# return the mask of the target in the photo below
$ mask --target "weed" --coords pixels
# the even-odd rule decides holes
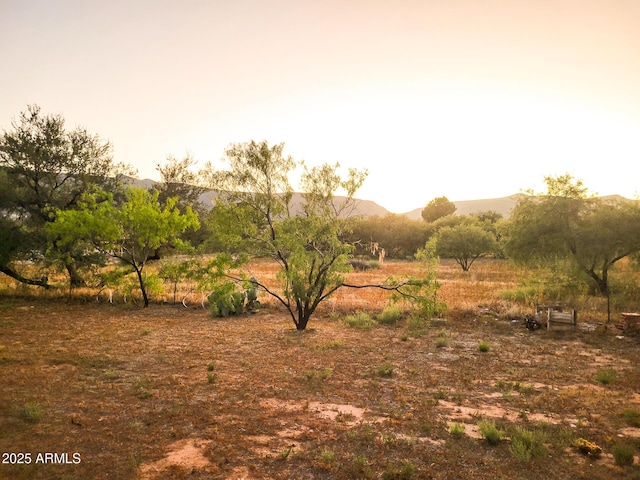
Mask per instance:
[[[490,349],[490,348],[489,344],[484,341],[483,341],[479,343],[478,347],[479,351],[485,353],[489,351]]]
[[[439,400],[445,400],[447,399],[447,395],[445,391],[440,388],[434,393],[434,399]]]
[[[513,458],[521,462],[527,462],[533,457],[541,457],[548,452],[545,446],[546,436],[542,430],[538,429],[531,431],[517,425],[510,433],[511,440],[510,451]]]
[[[138,378],[134,384],[134,388],[136,392],[136,396],[141,399],[151,398],[152,394],[152,383],[147,376],[143,376]]]
[[[35,402],[26,402],[22,408],[21,415],[27,422],[32,423],[38,423],[42,418],[44,411],[43,407],[39,403]]]
[[[393,375],[394,367],[390,362],[386,362],[381,365],[377,367],[376,372],[377,376],[382,377],[390,377]]]
[[[215,370],[216,366],[213,362],[212,362],[207,365],[207,371],[211,372]]]
[[[323,462],[329,464],[330,464],[334,463],[336,459],[336,455],[333,451],[328,449],[324,449],[319,455],[319,459]]]
[[[390,466],[384,471],[382,476],[383,480],[408,480],[414,477],[416,470],[416,468],[411,461],[406,461],[400,466]]]
[[[329,379],[333,374],[333,369],[329,367],[326,367],[322,369],[315,369],[306,371],[304,375],[307,381],[310,381],[317,377],[323,382]]]
[[[150,328],[143,328],[140,334],[141,336],[145,336],[149,335],[152,331]]]
[[[448,340],[445,338],[439,338],[438,340],[437,338],[436,345],[435,343],[436,348],[444,348],[448,346]]]
[[[375,474],[369,465],[367,458],[363,455],[357,455],[352,461],[349,467],[348,472],[350,478],[359,479],[371,479],[375,478]]]
[[[640,412],[636,410],[631,409],[627,409],[622,412],[623,417],[629,426],[633,427],[640,428]]]
[[[144,426],[144,424],[139,420],[134,420],[129,423],[129,427],[133,430],[138,432],[142,430]]]
[[[344,321],[346,326],[352,328],[356,328],[364,330],[368,330],[374,327],[378,324],[368,313],[364,312],[359,312],[352,315],[347,316]]]
[[[516,382],[514,385],[514,390],[518,391],[520,394],[525,395],[529,395],[535,393],[535,387],[532,385],[526,385],[519,383],[521,382]]]
[[[361,446],[364,446],[372,444],[377,436],[377,432],[373,426],[367,424],[363,424],[358,427],[360,428],[353,429],[348,432],[348,438],[353,442]]]
[[[465,426],[459,423],[453,423],[449,428],[449,432],[452,437],[457,439],[463,437],[465,433]]]
[[[631,445],[627,444],[618,443],[612,447],[611,451],[614,457],[616,464],[622,466],[628,466],[633,465],[634,459],[635,447]]]
[[[509,450],[513,458],[520,462],[528,462],[531,460],[532,454],[525,441],[519,438],[513,438]]]
[[[327,350],[331,350],[336,349],[342,346],[343,342],[339,340],[332,340],[327,342],[315,345],[314,346],[313,348],[317,351],[321,352]]]
[[[491,420],[481,420],[478,424],[478,428],[480,433],[487,441],[491,445],[498,445],[502,439],[505,432],[497,428],[495,422]]]
[[[427,331],[428,327],[428,323],[426,319],[416,314],[412,314],[407,320],[407,334],[412,337],[419,338]]]
[[[207,376],[208,383],[211,384],[215,383],[215,382],[217,378],[216,374],[212,373],[208,373]]]
[[[402,312],[400,308],[392,306],[387,306],[382,312],[378,314],[376,318],[379,324],[389,325],[390,324],[395,324],[402,316]]]
[[[293,453],[294,449],[294,447],[292,446],[288,446],[290,447],[285,448],[279,455],[280,460],[285,460]]]
[[[614,369],[610,368],[602,368],[597,371],[595,375],[595,380],[600,383],[604,385],[608,385],[612,383],[615,379],[617,377],[617,373]]]

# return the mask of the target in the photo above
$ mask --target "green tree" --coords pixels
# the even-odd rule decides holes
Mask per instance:
[[[480,226],[474,224],[465,223],[452,227],[444,227],[437,232],[434,238],[436,255],[446,258],[454,258],[461,267],[464,272],[469,271],[474,261],[480,257],[495,253],[497,250],[497,243],[494,236]]]
[[[343,240],[347,225],[345,218],[353,209],[354,196],[367,174],[350,168],[345,176],[339,175],[339,164],[308,168],[283,153],[284,145],[280,144],[270,147],[265,141],[231,145],[225,153],[229,168],[223,171],[209,171],[211,185],[222,192],[215,207],[218,223],[215,227],[220,244],[227,244],[237,251],[243,251],[255,256],[273,258],[280,266],[277,278],[280,289],[277,291],[256,280],[257,285],[280,302],[286,308],[298,330],[304,330],[317,307],[341,287],[363,288],[373,286],[349,285],[344,282],[344,274],[350,270],[348,261],[355,247]],[[297,167],[303,167],[300,183],[302,192],[300,204],[293,204],[294,194],[288,178]],[[389,285],[374,285],[380,288],[402,292],[409,282],[395,282]],[[338,191],[346,198],[339,201],[334,197]]]
[[[527,196],[517,205],[507,225],[506,254],[520,263],[555,263],[560,258],[566,258],[586,276],[594,290],[610,298],[609,271],[619,260],[640,251],[640,210],[638,203],[622,199],[605,200],[587,196],[587,190],[580,181],[576,181],[569,174],[556,177],[546,177],[547,193]]]
[[[425,222],[430,223],[446,216],[451,215],[456,212],[456,207],[454,203],[448,200],[449,199],[445,196],[435,198],[429,202],[421,212],[422,217]]]
[[[271,147],[265,142],[253,142],[231,145],[226,152],[229,170],[212,172],[210,178],[214,187],[226,193],[219,199],[217,209],[234,212],[225,216],[231,223],[218,226],[226,231],[228,240],[235,234],[236,244],[241,243],[244,249],[258,256],[271,256],[280,266],[278,280],[282,288],[280,293],[271,290],[264,285],[260,286],[287,308],[297,329],[303,330],[319,304],[339,288],[343,282],[342,274],[350,270],[347,261],[354,247],[339,240],[345,222],[340,216],[352,206],[353,196],[364,180],[367,174],[351,169],[344,180],[337,172],[337,166],[325,165],[304,170],[301,183],[304,192],[302,205],[298,205],[299,215],[293,212],[293,190],[289,182],[289,175],[302,164],[283,154],[284,144]],[[339,189],[346,193],[347,202],[334,202],[334,194]]]
[[[156,169],[160,175],[160,181],[152,186],[151,189],[159,192],[159,200],[162,205],[170,198],[177,198],[177,206],[181,212],[185,212],[187,207],[197,214],[202,227],[196,230],[189,229],[181,235],[181,239],[197,248],[201,248],[210,233],[202,220],[207,216],[208,210],[200,199],[208,189],[202,185],[200,172],[193,170],[197,163],[191,154],[188,154],[181,159],[169,155],[164,162],[156,165]],[[160,249],[154,254],[157,259],[164,257],[168,253]]]
[[[29,106],[0,138],[0,181],[3,193],[0,197],[0,210],[5,217],[11,219],[11,230],[19,229],[22,236],[29,239],[27,248],[14,249],[3,257],[2,271],[21,281],[25,280],[15,269],[13,260],[25,257],[28,252],[40,258],[48,251],[48,261],[60,261],[68,271],[72,287],[81,285],[85,282],[78,271],[79,253],[71,244],[64,249],[57,239],[44,236],[44,226],[54,220],[56,211],[74,209],[82,195],[94,185],[100,185],[103,189],[116,193],[119,189],[123,175],[132,173],[129,167],[114,162],[111,155],[111,144],[79,127],[68,132],[62,115],[43,115],[38,106]]]
[[[404,259],[413,257],[419,249],[423,247],[428,237],[428,226],[422,221],[410,219],[403,215],[389,214],[383,217],[374,216],[370,217],[357,217],[349,220],[349,230],[346,235],[346,239],[357,246],[356,254],[365,254],[370,253],[370,247],[372,243],[377,243],[379,247],[384,248],[386,257]]]
[[[145,308],[150,304],[145,281],[144,270],[149,259],[161,245],[179,241],[178,236],[189,228],[198,228],[198,221],[196,216],[188,206],[183,214],[176,206],[177,198],[168,198],[163,206],[159,203],[158,192],[152,192],[142,189],[133,188],[126,191],[126,200],[119,208],[114,206],[112,194],[101,191],[97,191],[83,195],[77,210],[61,210],[56,213],[55,221],[48,225],[48,233],[57,238],[63,245],[72,244],[83,244],[121,261],[132,268],[136,274]]]

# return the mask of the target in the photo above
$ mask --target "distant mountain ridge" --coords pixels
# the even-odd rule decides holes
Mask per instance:
[[[526,194],[519,193],[505,197],[487,199],[452,201],[456,207],[455,215],[466,215],[489,211],[494,211],[500,214],[505,218],[509,217],[513,209]],[[357,199],[355,207],[349,212],[350,216],[376,216],[383,217],[393,213],[372,200],[363,200]],[[209,190],[200,195],[200,202],[210,209],[218,193],[213,190]],[[425,206],[422,206],[408,212],[397,214],[416,220],[422,220],[421,212]],[[158,182],[148,179],[139,180],[135,178],[130,181],[135,185],[142,188],[150,188]],[[292,201],[294,212],[302,203],[302,195],[295,192]],[[335,197],[338,202],[345,201],[347,197],[337,196]],[[613,195],[601,198],[624,198],[617,195]]]

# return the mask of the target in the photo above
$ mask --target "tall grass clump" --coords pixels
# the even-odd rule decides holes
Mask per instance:
[[[534,457],[542,457],[548,452],[545,446],[546,436],[543,431],[538,429],[531,431],[517,425],[510,433],[511,441],[509,449],[512,457],[521,462],[528,462]]]
[[[633,445],[627,444],[618,443],[613,446],[611,451],[614,457],[615,463],[620,466],[628,466],[633,465],[634,461],[634,456],[636,449]]]
[[[371,317],[368,313],[364,312],[359,312],[354,314],[346,316],[344,320],[345,325],[350,328],[356,328],[366,330],[373,328],[378,325],[377,321]]]
[[[23,407],[22,412],[22,416],[27,422],[32,423],[38,423],[42,418],[44,411],[43,407],[39,403],[35,402],[26,402]]]
[[[604,385],[608,385],[612,383],[617,377],[617,373],[614,369],[608,368],[604,368],[598,370],[595,375],[595,380]]]
[[[505,433],[504,431],[497,428],[495,422],[491,420],[481,420],[478,424],[478,429],[480,433],[487,441],[491,445],[498,445],[502,439]]]
[[[402,316],[402,311],[399,307],[393,306],[387,306],[383,311],[378,314],[376,318],[379,324],[387,325],[391,324],[395,324]]]

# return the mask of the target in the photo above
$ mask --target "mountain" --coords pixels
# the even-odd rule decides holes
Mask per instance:
[[[510,196],[497,198],[473,200],[453,201],[456,207],[456,215],[465,215],[489,211],[494,211],[500,214],[505,218],[509,217],[513,209],[526,194],[519,193]],[[349,213],[350,216],[376,216],[383,217],[392,213],[374,201],[368,200],[357,200],[355,207]],[[209,189],[200,196],[200,202],[210,209],[218,192]],[[133,178],[128,180],[134,185],[141,188],[150,188],[158,182],[148,179],[141,180]],[[421,212],[424,207],[420,207],[410,211],[400,214],[411,219],[422,220]],[[298,211],[302,202],[302,195],[299,193],[294,193],[292,200],[293,212]],[[338,205],[346,199],[345,197],[335,196]],[[623,198],[616,195],[605,197],[601,197],[607,199],[618,199]]]

